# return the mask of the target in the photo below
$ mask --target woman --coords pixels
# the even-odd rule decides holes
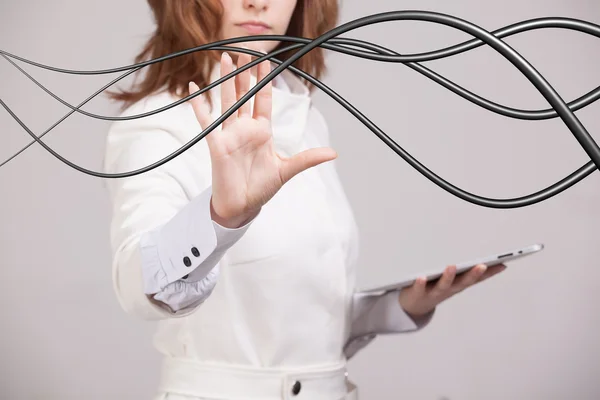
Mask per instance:
[[[156,399],[289,399],[333,400],[357,398],[357,390],[345,376],[346,361],[378,334],[413,331],[428,323],[438,302],[503,268],[487,269],[483,265],[454,280],[455,266],[449,266],[440,281],[429,288],[423,279],[399,293],[368,295],[354,291],[358,241],[357,226],[332,162],[338,156],[330,146],[326,122],[311,102],[312,88],[289,71],[283,71],[218,128],[179,157],[144,174],[107,182],[114,207],[111,234],[114,255],[113,276],[116,295],[125,311],[143,319],[160,320],[154,343],[165,359]],[[149,0],[158,27],[135,62],[153,58],[225,38],[262,34],[283,34],[313,38],[335,27],[338,10],[336,0],[323,0],[308,8],[304,0]],[[108,134],[105,162],[106,172],[127,172],[154,163],[183,146],[272,70],[269,61],[262,64],[179,106],[149,117],[113,123]],[[125,105],[122,115],[134,115],[154,110],[192,93],[249,62],[250,56],[239,53],[200,52],[152,65],[136,90],[112,94]],[[294,64],[319,79],[325,71],[323,50],[318,47]],[[244,43],[256,51],[269,52],[285,44],[269,41]]]

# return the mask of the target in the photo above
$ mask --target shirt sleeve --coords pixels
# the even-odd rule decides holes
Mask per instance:
[[[354,293],[352,306],[350,336],[345,346],[344,351],[347,358],[351,358],[357,352],[373,341],[378,334],[387,334],[413,332],[421,329],[429,323],[435,311],[433,311],[418,319],[414,319],[404,311],[399,302],[399,291],[393,291],[381,293],[370,293],[358,292]]]
[[[196,199],[190,203],[190,207],[196,207],[200,209],[191,211],[189,216],[185,208],[163,227],[143,235],[141,249],[144,260],[142,264],[142,273],[144,280],[144,293],[153,295],[153,298],[169,306],[172,311],[179,311],[196,307],[204,301],[212,292],[217,282],[219,274],[219,261],[227,250],[242,237],[256,216],[238,228],[227,228],[210,219],[210,199],[212,191],[210,186]],[[202,261],[202,255],[207,249],[200,250],[193,243],[189,255],[184,256],[190,260],[187,267],[185,260],[180,267],[181,271],[168,278],[157,250],[161,248],[160,239],[165,233],[175,239],[173,243],[186,243],[187,237],[180,232],[185,232],[185,223],[196,214],[202,215],[208,207],[208,221],[201,218],[194,219],[213,230],[216,236],[216,245],[208,257]],[[192,263],[193,256],[201,260],[194,269],[196,262]],[[186,273],[182,277],[178,276],[182,273]]]
[[[219,262],[225,253],[245,232],[256,217],[238,229],[228,229],[220,226],[211,220],[210,201],[212,196],[210,159],[199,162],[198,157],[193,157],[185,152],[172,160],[146,172],[125,178],[113,178],[105,180],[112,205],[111,235],[113,287],[120,305],[126,312],[147,320],[156,320],[189,315],[206,299],[216,284],[219,271]],[[155,163],[184,145],[166,128],[157,127],[133,120],[114,124],[108,135],[104,161],[104,170],[112,174],[133,171]],[[193,197],[189,192],[192,186],[201,189],[200,194]],[[195,146],[207,146],[204,140]]]

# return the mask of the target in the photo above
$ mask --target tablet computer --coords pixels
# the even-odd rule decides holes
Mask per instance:
[[[469,261],[456,264],[456,275],[463,273],[480,264],[484,264],[489,267],[500,264],[504,264],[538,252],[544,249],[544,245],[540,243],[516,249],[510,250],[485,257],[474,259]],[[419,274],[388,285],[370,288],[361,291],[361,293],[382,292],[387,292],[400,289],[412,285],[418,277],[425,276],[428,281],[434,281],[442,276],[445,267],[438,271],[432,271]]]

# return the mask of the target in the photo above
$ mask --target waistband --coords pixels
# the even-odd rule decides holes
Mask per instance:
[[[348,381],[345,362],[329,367],[314,369],[283,370],[279,369],[266,369],[240,366],[209,364],[189,359],[166,357],[163,361],[159,391],[203,398],[230,400],[252,399],[273,400],[352,400],[357,399],[356,389],[352,383]]]

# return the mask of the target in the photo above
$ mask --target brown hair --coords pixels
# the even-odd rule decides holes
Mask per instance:
[[[220,31],[220,23],[223,10],[220,0],[147,0],[154,15],[156,28],[142,50],[135,58],[135,64],[219,40],[216,33]],[[220,60],[220,52],[212,50],[198,51],[143,67],[140,71],[146,71],[144,78],[136,85],[136,89],[107,92],[110,99],[123,102],[123,109],[143,98],[165,87],[170,94],[177,96],[188,92],[188,82],[193,81],[201,88],[208,86],[212,65]],[[338,0],[318,0],[314,5],[312,0],[298,0],[297,4],[290,21],[286,35],[312,39],[319,36],[335,27],[338,17]],[[326,73],[323,48],[317,47],[296,61],[293,65],[318,79]],[[290,58],[296,50],[278,54],[277,58],[284,61]],[[292,44],[281,42],[276,49]],[[314,88],[310,82],[305,82],[311,92]],[[211,93],[205,92],[209,101]]]

